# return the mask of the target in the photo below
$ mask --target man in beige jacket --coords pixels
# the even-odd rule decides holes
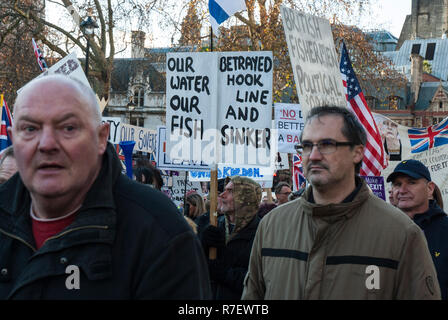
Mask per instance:
[[[334,107],[318,107],[311,110],[303,131],[299,150],[302,154],[305,175],[311,185],[302,197],[277,208],[261,221],[254,241],[242,299],[440,299],[440,290],[434,266],[423,234],[418,226],[402,212],[372,194],[364,181],[358,175],[363,157],[366,133],[349,109]]]

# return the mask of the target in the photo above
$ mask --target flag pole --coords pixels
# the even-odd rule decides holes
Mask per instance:
[[[217,163],[214,163],[211,168],[210,177],[210,225],[217,226],[217,218],[218,216],[217,212],[218,184],[218,180]],[[209,260],[215,260],[217,256],[217,249],[212,246],[209,250]],[[210,52],[213,52],[213,29],[214,28],[210,27]]]

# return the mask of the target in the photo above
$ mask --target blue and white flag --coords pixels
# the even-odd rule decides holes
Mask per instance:
[[[219,33],[218,31],[219,25],[223,23],[227,19],[238,11],[247,10],[245,0],[209,0],[210,23],[215,33]]]

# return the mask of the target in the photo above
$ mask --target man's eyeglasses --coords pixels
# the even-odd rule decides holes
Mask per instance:
[[[355,145],[354,143],[350,142],[340,142],[330,139],[324,139],[326,140],[321,140],[316,143],[312,143],[307,141],[305,141],[301,144],[295,145],[295,149],[297,152],[303,156],[307,156],[311,153],[314,146],[317,146],[318,151],[322,154],[329,154],[335,152],[338,146],[351,146]]]

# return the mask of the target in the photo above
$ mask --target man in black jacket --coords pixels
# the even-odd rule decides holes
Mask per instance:
[[[403,211],[424,231],[430,252],[435,265],[440,286],[442,299],[448,299],[448,218],[446,214],[437,204],[435,200],[431,200],[435,185],[431,180],[431,176],[429,171],[425,165],[419,161],[411,159],[402,161],[397,165],[393,172],[387,177],[387,182],[392,182],[392,192],[396,194],[397,206]]]
[[[159,191],[147,188],[121,174],[121,167],[113,146],[107,142],[109,128],[107,123],[103,124],[94,92],[77,81],[61,76],[47,76],[30,82],[19,92],[14,109],[14,125],[10,131],[19,172],[0,187],[0,298],[5,299],[207,299],[211,296],[206,262],[200,243],[173,204]]]
[[[260,219],[257,215],[258,208],[261,200],[261,188],[259,184],[248,178],[235,176],[231,178],[230,182],[224,187],[224,192],[220,194],[221,202],[221,210],[224,214],[224,218],[218,220],[218,228],[210,225],[204,230],[202,237],[202,241],[205,251],[208,252],[210,247],[217,247],[217,260],[209,260],[209,269],[210,277],[216,286],[214,296],[215,300],[237,300],[241,299],[244,278],[247,272],[251,249],[255,235]]]

